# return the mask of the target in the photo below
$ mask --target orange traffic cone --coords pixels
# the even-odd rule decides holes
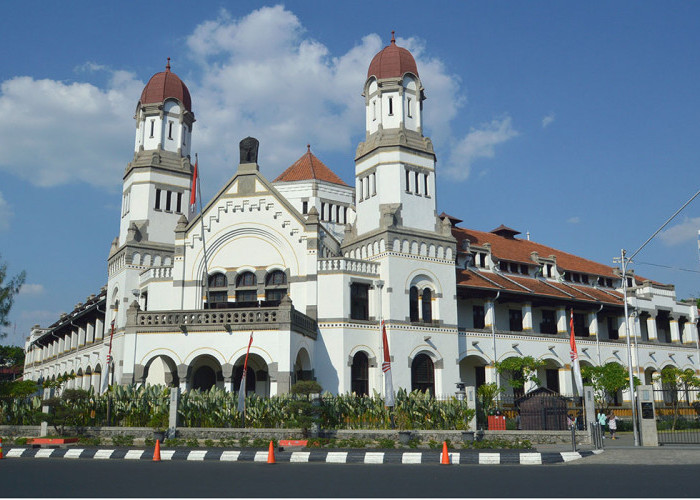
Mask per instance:
[[[275,458],[273,442],[272,439],[269,444],[268,455],[267,463],[270,464],[274,464],[276,463]]]
[[[0,459],[3,459],[4,458],[2,446],[2,440],[0,437]]]
[[[444,464],[449,465],[450,463],[450,459],[448,451],[448,449],[446,441],[444,441],[443,444],[443,448],[441,456],[441,464]]]
[[[161,461],[160,450],[160,441],[159,438],[156,442],[153,458],[153,461]]]

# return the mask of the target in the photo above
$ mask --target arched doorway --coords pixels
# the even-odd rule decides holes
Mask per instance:
[[[306,349],[302,348],[298,351],[294,365],[294,382],[305,380],[313,380],[313,371],[311,367],[310,357]]]
[[[270,393],[269,380],[269,373],[267,364],[263,358],[259,355],[254,353],[250,353],[246,373],[246,384],[245,386],[246,394],[255,394],[262,397],[268,397]],[[234,364],[232,380],[233,386],[233,391],[238,392],[240,387],[245,359],[245,356],[240,356]]]
[[[194,359],[190,365],[190,388],[202,391],[207,391],[214,387],[218,386],[223,389],[223,375],[221,367],[218,361],[212,355],[201,355]]]
[[[420,353],[413,359],[411,369],[411,391],[416,390],[424,392],[427,391],[434,396],[435,394],[434,369],[434,363],[428,354]]]
[[[366,353],[362,351],[358,351],[353,357],[351,369],[351,391],[358,395],[369,395],[369,359]]]
[[[175,362],[169,357],[164,355],[160,355],[153,358],[148,361],[145,368],[144,381],[145,385],[164,385],[170,387],[176,387],[179,383],[179,379],[177,373],[177,368]]]
[[[485,358],[475,355],[470,355],[460,360],[459,365],[460,380],[466,387],[473,387],[476,389],[486,383],[486,366],[490,363]]]

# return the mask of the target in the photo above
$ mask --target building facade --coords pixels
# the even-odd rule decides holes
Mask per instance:
[[[569,319],[572,315],[582,363],[596,365],[615,362],[627,367],[627,338],[632,339],[632,367],[643,382],[652,383],[655,374],[668,365],[699,370],[697,307],[678,301],[672,285],[664,285],[521,238],[517,230],[502,226],[487,233],[459,227],[460,220],[436,210],[436,155],[431,140],[423,134],[424,90],[414,58],[393,39],[370,63],[364,90],[366,138],[356,147],[354,187],[348,185],[311,152],[311,148],[272,182],[264,176],[257,162],[259,142],[251,137],[241,141],[239,165],[231,178],[198,214],[189,211],[194,168],[189,154],[195,121],[189,90],[168,66],[149,80],[137,104],[134,153],[124,172],[120,231],[108,251],[108,285],[47,328],[33,327],[26,344],[25,379],[44,380],[75,373],[68,386],[104,391],[110,384],[165,384],[187,390],[215,387],[237,391],[247,347],[252,336],[246,390],[264,396],[288,392],[295,381],[315,378],[330,393],[383,391],[381,322],[388,334],[395,388],[427,390],[438,396],[454,394],[460,384],[472,386],[499,381],[493,363],[515,356],[532,356],[546,362],[538,376],[544,386],[561,393],[574,394],[569,353]],[[624,320],[622,282],[627,279],[630,319]]]

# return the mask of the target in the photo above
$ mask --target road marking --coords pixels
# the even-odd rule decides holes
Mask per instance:
[[[448,454],[450,458],[450,463],[456,465],[458,465],[460,462],[460,454],[459,452],[455,452],[449,453],[448,451]]]
[[[292,452],[291,456],[290,457],[290,462],[295,463],[305,463],[309,461],[310,453],[311,452]]]
[[[8,450],[8,451],[5,456],[8,457],[20,457],[22,453],[27,449],[25,448],[15,448]]]
[[[581,455],[577,452],[561,452],[560,454],[565,462],[576,460],[581,458]]]
[[[254,462],[267,462],[268,458],[268,452],[266,451],[258,451],[257,453],[256,451],[254,458]]]
[[[241,452],[239,451],[224,451],[220,457],[220,461],[237,461],[239,456]]]
[[[116,450],[112,449],[99,449],[95,454],[93,458],[98,459],[109,459],[114,452]]]
[[[520,464],[542,464],[542,458],[540,453],[520,453]]]
[[[416,453],[404,453],[402,457],[402,463],[409,464],[421,464],[422,462],[422,453],[418,452]]]
[[[65,453],[64,458],[71,458],[75,459],[80,458],[81,453],[85,450],[83,449],[70,449]]]
[[[55,450],[53,449],[38,449],[37,454],[36,453],[35,458],[49,458],[53,452]]]
[[[188,454],[187,459],[187,460],[194,461],[203,461],[205,456],[207,452],[207,450],[193,450]]]
[[[500,453],[479,453],[479,464],[500,464]]]
[[[384,454],[383,452],[368,452],[365,454],[365,458],[364,463],[367,464],[383,464]]]
[[[327,464],[328,463],[346,463],[348,453],[346,452],[328,452],[326,459]]]
[[[161,453],[161,460],[172,460],[172,458],[175,452],[175,450],[161,450],[160,455]]]
[[[136,460],[141,459],[142,455],[143,457],[144,450],[128,450],[125,456],[124,455],[124,459],[132,460]]]

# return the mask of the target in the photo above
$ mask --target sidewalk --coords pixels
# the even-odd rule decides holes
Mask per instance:
[[[576,465],[598,464],[660,465],[700,464],[700,445],[668,445],[656,447],[635,447],[632,432],[618,433],[618,439],[612,441],[608,436],[603,442],[605,452],[588,457],[584,460],[576,461]],[[536,449],[540,452],[553,452],[572,451],[571,445],[537,445]],[[578,446],[577,451],[588,451],[594,449],[589,445]]]

